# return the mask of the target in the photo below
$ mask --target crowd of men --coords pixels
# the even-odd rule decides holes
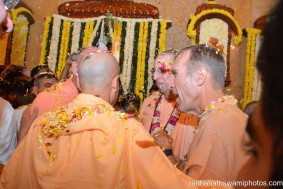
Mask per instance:
[[[26,109],[20,113],[20,118],[15,118],[17,113],[8,101],[0,98],[0,114],[1,118],[0,133],[0,171],[1,175],[0,188],[143,188],[212,188],[208,185],[194,186],[195,180],[210,180],[221,181],[220,185],[215,187],[225,188],[225,182],[239,180],[262,181],[266,182],[283,180],[282,163],[283,132],[280,111],[283,104],[282,96],[283,90],[280,74],[283,69],[280,50],[283,43],[283,26],[283,1],[279,1],[272,13],[263,34],[263,43],[257,62],[258,68],[262,76],[263,92],[261,99],[247,115],[237,106],[237,99],[224,93],[226,66],[225,59],[218,49],[207,44],[189,46],[179,51],[167,50],[157,56],[152,70],[153,78],[159,90],[154,92],[143,102],[138,118],[122,111],[113,109],[118,97],[120,68],[117,59],[110,53],[91,46],[81,49],[75,58],[70,61],[72,76],[65,81],[57,83],[57,80],[42,90],[40,76],[47,72],[37,72],[33,82],[36,97]],[[267,184],[259,187],[273,188]],[[0,0],[0,8],[4,5]],[[274,187],[279,189],[283,185]]]

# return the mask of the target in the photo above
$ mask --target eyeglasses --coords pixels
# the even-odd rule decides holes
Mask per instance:
[[[8,11],[10,11],[21,1],[19,0],[4,0],[5,9]]]
[[[76,61],[78,57],[78,53],[72,53],[74,54],[70,54],[72,55],[70,56],[72,61]]]

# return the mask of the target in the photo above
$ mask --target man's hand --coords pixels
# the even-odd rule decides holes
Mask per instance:
[[[153,136],[156,144],[164,151],[166,149],[172,149],[172,146],[173,140],[164,130],[160,130],[158,133]]]
[[[35,107],[33,111],[32,115],[30,115],[30,107],[28,107],[23,113],[21,121],[19,134],[18,139],[18,145],[20,142],[25,136],[28,132],[29,129],[33,122],[36,118],[38,113],[38,107]]]

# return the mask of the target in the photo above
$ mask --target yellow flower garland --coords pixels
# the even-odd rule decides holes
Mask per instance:
[[[261,30],[253,28],[246,28],[247,36],[246,58],[246,68],[245,81],[244,90],[243,107],[244,107],[251,101],[252,97],[254,73],[255,69],[255,59],[256,43],[256,39],[257,35],[261,33]]]
[[[44,24],[44,32],[42,42],[42,49],[41,53],[40,64],[42,64],[46,63],[45,61],[46,51],[47,37],[48,39],[49,28],[51,21],[51,17],[49,16],[45,18],[47,19],[46,20]]]
[[[83,47],[88,46],[90,38],[91,38],[94,28],[94,22],[87,22],[85,28],[84,34],[83,41],[82,45]]]
[[[0,55],[0,64],[3,65],[4,65],[6,57],[6,53],[9,36],[9,33],[3,33],[0,35],[4,35],[2,37],[2,39],[0,39],[0,48],[1,46]]]
[[[242,31],[237,22],[234,18],[228,11],[217,9],[212,9],[210,10],[205,10],[200,13],[196,15],[191,14],[189,18],[191,20],[189,25],[188,26],[188,36],[192,38],[193,42],[196,43],[196,38],[197,34],[195,29],[194,28],[196,23],[200,18],[209,14],[216,13],[223,15],[227,17],[235,24],[237,31],[238,35],[234,36],[234,44],[237,45],[242,41]]]
[[[144,86],[145,81],[148,81],[147,85],[149,89],[152,82],[151,78],[144,78],[144,73],[149,71],[145,69],[145,64],[149,64],[149,70],[152,65],[151,61],[155,58],[156,47],[159,47],[157,51],[160,52],[165,50],[166,46],[166,20],[146,19],[148,20],[140,19],[136,19],[114,18],[113,40],[122,36],[122,26],[123,22],[127,22],[127,28],[125,32],[126,38],[124,42],[123,54],[122,67],[124,68],[121,74],[121,83],[124,91],[129,91],[131,79],[136,79],[136,86],[138,87],[139,91],[144,90]],[[48,17],[44,25],[44,32],[41,56],[41,63],[46,63],[51,64],[48,66],[53,66],[51,70],[55,70],[57,75],[59,75],[60,69],[66,61],[62,61],[62,59],[65,55],[59,52],[64,48],[67,48],[65,44],[66,43],[64,39],[62,39],[59,45],[59,39],[60,31],[57,29],[60,28],[60,24],[67,20],[74,24],[74,29],[72,35],[71,53],[77,51],[79,42],[80,42],[79,38],[83,37],[82,42],[83,46],[92,44],[97,32],[96,32],[101,23],[101,20],[105,18],[104,15],[98,18],[76,19],[67,18],[59,15],[53,15],[52,17]],[[141,47],[141,52],[137,52],[137,54],[141,53],[139,59],[137,59],[139,67],[137,67],[139,75],[137,74],[133,77],[140,76],[136,78],[131,78],[131,66],[133,55],[133,45],[135,31],[134,31],[136,23],[143,23],[143,30],[142,41],[138,41],[139,51]],[[46,47],[48,48],[48,36],[52,33],[52,38],[50,39],[49,54],[47,55]],[[147,48],[149,48],[149,58],[148,62],[145,62]],[[53,17],[53,29],[49,30],[50,23]],[[148,27],[151,22],[152,22],[150,34],[148,34]],[[82,23],[86,24],[83,32],[80,26]],[[151,40],[147,42],[148,35],[152,35],[151,36]],[[56,60],[58,49],[59,53],[58,61]],[[157,33],[159,33],[159,37],[157,38]],[[48,60],[44,59],[48,56]],[[93,27],[95,22],[97,24]],[[75,32],[78,35],[74,35]],[[56,70],[56,64],[58,65]],[[92,22],[91,24],[87,22]]]
[[[60,48],[59,52],[58,67],[56,71],[56,76],[59,77],[66,63],[67,58],[68,46],[70,33],[71,23],[70,21],[66,21],[66,19],[63,23],[62,37],[61,40]]]
[[[24,13],[26,13],[32,16],[33,14],[27,9],[23,7],[18,7],[20,8],[12,9],[11,14],[11,16],[13,24],[16,24],[17,22],[18,14],[26,12]]]
[[[159,48],[158,53],[159,53],[163,52],[166,48],[166,31],[167,21],[165,20],[161,20],[160,23],[161,24],[160,31],[159,44]]]
[[[10,57],[11,57],[11,61],[14,65],[23,66],[25,65],[25,54],[27,45],[28,29],[29,22],[26,20],[21,20],[23,21],[18,20],[15,25],[14,28],[13,32],[12,45],[12,49]],[[23,17],[26,19],[26,17],[20,14],[18,18],[22,16]]]
[[[139,28],[139,32],[138,47],[139,51],[138,52],[138,58],[137,58],[138,60],[137,65],[136,80],[135,93],[138,94],[139,94],[141,79],[141,69],[142,63],[143,47],[143,43],[144,27],[144,22],[141,22]]]
[[[144,77],[145,69],[146,53],[147,44],[148,34],[148,22],[145,22],[144,27],[143,45],[143,49],[142,60],[141,72],[140,76],[141,74],[140,90],[141,91],[143,91],[139,93],[140,99],[143,99],[144,91],[144,83],[145,79]],[[141,106],[142,104],[142,100],[141,100],[140,104]]]
[[[32,16],[32,13],[27,9],[23,7],[18,8],[14,9],[11,12],[11,18],[14,25],[13,36],[12,41],[11,58],[11,62],[16,65],[23,66],[25,65],[25,56],[27,44],[29,25],[29,23],[27,19],[22,13],[26,13]]]

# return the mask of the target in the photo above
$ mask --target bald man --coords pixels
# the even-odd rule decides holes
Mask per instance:
[[[6,189],[29,188],[110,188],[194,188],[191,184],[191,179],[174,167],[155,143],[150,135],[144,128],[141,123],[123,113],[115,111],[112,105],[117,99],[119,87],[119,66],[117,60],[110,54],[103,52],[87,53],[78,66],[78,71],[81,93],[71,102],[66,106],[60,106],[38,118],[33,124],[27,135],[20,144],[12,156],[1,177],[1,182]],[[162,180],[158,179],[162,174]]]
[[[45,112],[49,111],[59,105],[66,105],[74,98],[79,94],[78,81],[78,63],[85,54],[98,51],[100,50],[96,47],[91,46],[81,49],[77,57],[77,59],[73,60],[72,65],[72,70],[73,76],[69,79],[64,82],[60,82],[37,95],[31,105],[26,111],[23,115],[21,123],[20,132],[18,137],[18,141],[21,141],[26,134],[30,126],[36,117],[40,116]]]

